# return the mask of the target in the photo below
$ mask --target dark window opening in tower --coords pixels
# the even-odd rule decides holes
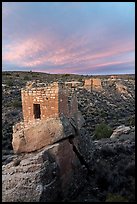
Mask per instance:
[[[40,119],[41,117],[40,104],[33,104],[33,108],[34,118],[36,119]]]

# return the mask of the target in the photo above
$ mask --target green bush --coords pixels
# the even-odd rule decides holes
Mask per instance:
[[[13,81],[11,80],[7,80],[6,83],[8,86],[13,86]]]
[[[8,76],[8,75],[11,76],[11,73],[7,72],[2,72],[2,74]]]
[[[101,118],[102,117],[106,117],[107,115],[107,113],[105,111],[101,110],[100,113]]]
[[[21,75],[17,74],[14,76],[18,77]]]
[[[28,80],[29,82],[30,78],[29,76],[28,76],[24,76],[24,80]]]
[[[96,125],[94,135],[94,139],[109,138],[111,135],[113,131],[111,127],[110,127],[104,123],[103,123]]]
[[[69,77],[71,75],[69,74],[63,74],[64,77]]]
[[[128,125],[131,126],[135,126],[135,115],[134,115],[129,118],[128,119]]]
[[[16,101],[13,101],[12,106],[16,108],[21,107],[22,107],[22,102],[18,100],[14,100]]]
[[[124,197],[123,196],[110,193],[109,193],[106,198],[106,201],[104,202],[128,202],[128,200]]]
[[[38,77],[39,74],[37,73],[35,73],[31,76],[34,77]]]

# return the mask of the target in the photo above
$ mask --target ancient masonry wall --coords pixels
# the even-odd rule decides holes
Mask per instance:
[[[73,117],[78,111],[78,104],[76,95],[72,95],[72,97],[69,104],[70,116],[71,117]]]
[[[84,88],[89,91],[97,91],[102,90],[102,86],[101,79],[97,78],[91,78],[89,79],[85,79]]]
[[[82,90],[83,88],[83,82],[76,81],[73,81],[69,82],[65,82],[65,86],[68,92],[69,99],[70,101],[73,96],[75,92],[76,93],[77,90],[81,88]]]
[[[93,78],[92,81],[92,90],[101,90],[102,88],[101,79],[97,78]]]
[[[58,108],[59,116],[61,116],[63,114],[68,117],[69,117],[69,113],[68,98],[68,92],[66,88],[64,83],[59,83],[58,86],[58,92],[59,90],[58,95]]]
[[[91,91],[92,89],[92,79],[91,78],[89,79],[85,79],[84,87],[87,91]]]
[[[58,117],[62,115],[63,114],[68,117],[69,117],[70,113],[68,102],[68,92],[66,87],[64,83],[59,83],[55,82],[46,87],[40,87],[30,88],[26,88],[21,90],[22,102],[23,117],[24,121],[25,124],[30,123],[35,123],[36,120],[34,114],[34,104],[38,104],[40,105],[40,109],[41,115],[40,120],[45,119],[51,117]]]
[[[34,108],[33,104],[40,104],[41,118],[42,119],[47,118],[53,116],[57,116],[59,115],[58,98],[59,90],[58,83],[54,83],[46,87],[39,87],[28,89],[23,89],[21,90],[22,100],[22,105],[23,113],[24,123],[27,123],[31,121],[35,121],[34,114]]]

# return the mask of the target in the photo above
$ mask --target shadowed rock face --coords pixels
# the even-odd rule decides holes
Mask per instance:
[[[133,129],[128,132],[122,133],[119,137],[103,139],[99,140],[91,141],[89,137],[84,133],[84,128],[82,136],[81,134],[78,138],[74,138],[73,142],[77,148],[77,150],[81,155],[85,165],[88,171],[86,182],[82,191],[80,191],[79,195],[75,197],[74,202],[105,202],[106,198],[109,194],[121,196],[129,202],[135,202],[135,133]]]
[[[78,179],[82,174],[83,179],[86,174],[77,157],[73,151],[73,146],[66,140],[49,146],[38,152],[18,156],[18,159],[15,160],[6,165],[3,165],[2,196],[2,202],[46,202],[51,201],[49,202],[57,201],[65,199],[73,194],[77,191],[77,185],[78,189],[83,184],[82,180]],[[74,183],[76,187],[74,189]],[[71,188],[73,185],[73,189]]]

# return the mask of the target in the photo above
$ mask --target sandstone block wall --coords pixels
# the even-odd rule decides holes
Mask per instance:
[[[60,84],[58,86],[58,108],[59,116],[61,116],[63,114],[68,117],[69,117],[69,113],[68,98],[68,92],[66,88],[64,83]]]
[[[117,76],[113,75],[111,75],[110,78],[113,79],[117,79]]]
[[[65,90],[64,85],[54,82],[54,83],[46,87],[39,87],[22,89],[21,91],[22,101],[22,105],[23,113],[24,123],[35,122],[34,108],[34,104],[39,104],[40,106],[40,119],[45,119],[51,117],[59,116],[62,112],[63,113],[66,115],[68,114],[69,110],[68,111],[67,97],[67,93]]]
[[[78,81],[71,81],[69,82],[65,82],[65,86],[69,88],[75,88],[81,86],[82,86],[83,83]]]
[[[78,88],[82,87],[83,89],[83,82],[75,81],[71,81],[69,82],[65,82],[65,86],[68,92],[68,96],[71,97],[74,93],[74,92],[78,90]]]
[[[24,123],[26,124],[31,123],[35,123],[36,121],[35,115],[34,112],[34,105],[39,104],[40,106],[40,118],[36,120],[40,120],[45,119],[52,117],[58,117],[62,115],[63,114],[68,117],[70,116],[70,107],[68,103],[68,97],[70,93],[70,89],[67,88],[65,84],[66,83],[61,83],[55,82],[45,87],[32,87],[26,88],[21,90],[22,104],[23,115]]]
[[[70,113],[70,117],[73,117],[78,111],[78,106],[77,97],[74,95],[73,95],[71,100],[70,101],[69,105]]]
[[[97,78],[92,78],[92,90],[101,90],[102,88],[101,79]]]
[[[85,78],[84,87],[87,91],[91,91],[92,87],[92,79],[90,78],[91,79],[86,79]]]
[[[102,88],[101,79],[97,78],[92,78],[88,79],[85,79],[84,88],[88,91],[93,91],[91,90],[96,91],[102,90]]]

